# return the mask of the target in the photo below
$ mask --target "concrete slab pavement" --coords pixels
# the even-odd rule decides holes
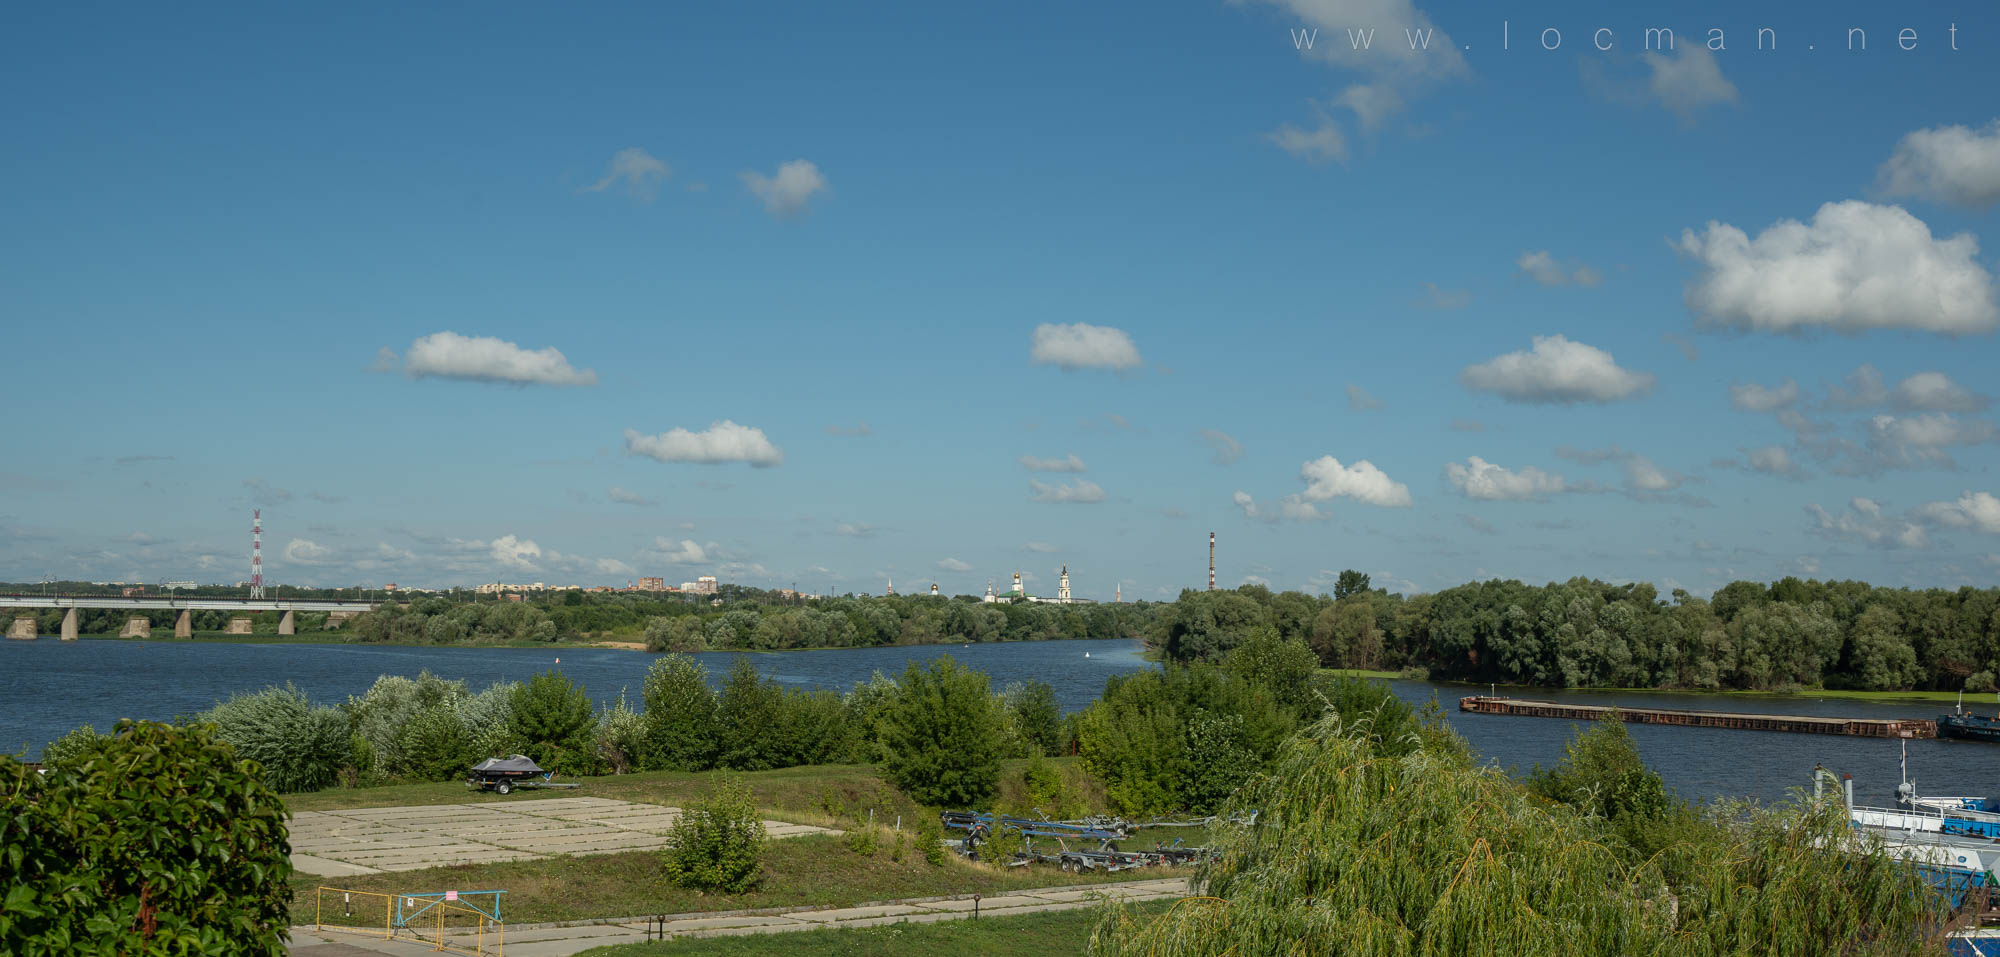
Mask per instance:
[[[292,864],[297,871],[329,878],[418,869],[456,863],[536,859],[565,854],[589,855],[662,847],[667,833],[680,814],[680,808],[589,797],[573,797],[473,804],[434,805],[300,812],[291,819]],[[838,831],[812,826],[766,820],[767,833],[774,838]]]

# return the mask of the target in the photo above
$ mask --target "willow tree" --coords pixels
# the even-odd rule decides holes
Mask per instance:
[[[1688,955],[1939,954],[1943,904],[1912,869],[1863,847],[1859,853],[1827,850],[1845,842],[1844,817],[1837,807],[1810,804],[1703,822],[1651,857],[1633,859],[1599,817],[1536,797],[1496,769],[1475,767],[1458,749],[1426,746],[1398,755],[1354,733],[1334,715],[1287,741],[1268,772],[1245,785],[1229,802],[1228,813],[1262,812],[1257,826],[1228,833],[1219,841],[1220,856],[1196,875],[1207,896],[1185,899],[1163,915],[1148,918],[1111,904],[1092,937],[1094,955],[1343,955]]]

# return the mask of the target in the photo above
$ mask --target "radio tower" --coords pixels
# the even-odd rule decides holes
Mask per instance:
[[[1209,567],[1208,588],[1209,592],[1215,590],[1215,533],[1212,531],[1210,535],[1209,550]]]
[[[261,510],[257,509],[253,511],[253,544],[251,564],[251,580],[249,597],[253,599],[262,599],[264,594],[261,564]]]

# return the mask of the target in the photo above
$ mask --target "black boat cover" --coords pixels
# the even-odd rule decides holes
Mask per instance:
[[[484,772],[504,772],[544,774],[544,770],[536,765],[534,761],[525,755],[517,754],[507,758],[489,758],[479,763],[471,770],[475,773]]]

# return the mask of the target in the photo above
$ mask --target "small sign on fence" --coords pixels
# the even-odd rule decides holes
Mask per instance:
[[[458,899],[458,892],[454,891],[447,891],[445,894],[444,899],[449,902],[456,902]]]

